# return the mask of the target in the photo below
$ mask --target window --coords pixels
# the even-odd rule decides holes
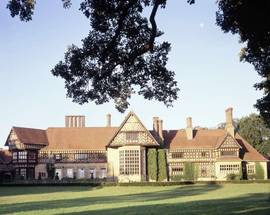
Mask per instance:
[[[54,157],[55,155],[55,160],[58,161],[60,161],[62,159],[62,155],[60,154],[55,154]]]
[[[184,171],[183,167],[172,167],[172,175],[183,175],[183,171]]]
[[[237,152],[235,151],[221,151],[221,156],[237,156]]]
[[[17,161],[18,156],[17,152],[13,152],[12,155],[12,157],[14,161]]]
[[[27,158],[27,152],[25,151],[20,151],[19,150],[18,155],[19,162],[26,162]]]
[[[88,158],[88,154],[86,153],[78,153],[76,154],[75,155],[75,160],[87,160]]]
[[[172,154],[172,158],[175,159],[184,158],[184,152],[173,152]]]
[[[139,174],[139,164],[140,166],[139,159],[139,150],[123,150],[119,152],[120,174],[123,175],[130,175]]]
[[[126,141],[131,142],[137,142],[138,140],[138,132],[126,132]]]
[[[72,168],[68,168],[67,171],[67,177],[69,178],[73,178],[74,177],[73,173],[73,169]]]
[[[26,168],[21,168],[20,171],[20,176],[22,176],[25,180],[26,178]]]
[[[204,157],[202,158],[207,157],[207,152],[201,152],[201,157]]]
[[[220,172],[223,173],[238,173],[240,171],[240,167],[239,164],[230,164],[226,165],[220,165]]]
[[[100,178],[106,178],[107,174],[106,168],[101,168],[101,171]]]
[[[247,167],[247,174],[251,175],[255,174],[255,168],[254,164],[248,164]]]

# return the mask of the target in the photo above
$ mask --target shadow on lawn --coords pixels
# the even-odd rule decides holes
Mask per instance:
[[[71,215],[79,215],[77,214],[86,215],[91,214],[105,215],[109,214],[112,215],[127,214],[131,215],[136,214],[136,215],[151,214],[165,214],[167,215],[172,214],[195,215],[199,214],[202,215],[219,215],[217,214],[228,215],[236,214],[245,215],[270,215],[270,203],[267,194],[263,194],[252,194],[244,196],[237,198],[233,198],[210,200],[200,200],[188,202],[182,202],[170,204],[158,204],[135,206],[131,206],[118,208],[95,210],[91,210],[79,212],[65,213]]]
[[[98,189],[102,187],[83,186],[2,186],[4,187],[0,187],[0,197],[12,196],[21,195],[25,195],[44,194],[52,193],[65,192],[77,192],[88,191],[94,189]]]
[[[101,196],[95,197],[87,197],[81,198],[67,199],[44,201],[35,201],[23,203],[11,204],[5,204],[1,205],[0,210],[0,214],[6,214],[20,212],[24,212],[26,213],[35,210],[57,209],[64,208],[86,206],[98,204],[116,204],[120,202],[125,202],[129,204],[134,202],[144,204],[150,201],[155,201],[167,199],[198,195],[218,189],[222,186],[218,185],[205,185],[193,186],[188,185],[172,188],[167,190],[154,192],[148,192],[136,194],[124,195]],[[87,189],[87,187],[78,187],[83,189]],[[66,186],[65,191],[70,191]],[[60,187],[54,188],[56,193],[58,188]],[[88,194],[91,195],[91,193]],[[108,212],[103,213],[109,213]]]

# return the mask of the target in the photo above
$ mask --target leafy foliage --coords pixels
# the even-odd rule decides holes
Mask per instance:
[[[253,1],[243,0],[219,0],[218,5],[219,9],[216,18],[217,23],[225,33],[230,32],[233,34],[238,34],[240,37],[240,42],[245,44],[240,53],[240,60],[242,60],[252,64],[258,73],[263,79],[261,82],[255,85],[256,89],[263,90],[264,94],[263,98],[259,99],[257,102],[256,107],[260,112],[260,114],[267,123],[268,126],[270,126],[270,55],[270,12],[270,1],[266,0]]]
[[[158,172],[157,155],[157,150],[154,148],[150,148],[149,150],[148,148],[147,157],[147,162],[148,166],[147,164],[148,174],[149,180],[157,181]]]
[[[255,114],[249,114],[251,115],[241,118],[238,122],[238,131],[241,136],[245,139],[257,150],[261,153],[266,156],[270,151],[270,131],[267,127],[265,123],[259,115]]]
[[[166,157],[166,153],[164,149],[158,149],[158,181],[167,181],[168,178],[167,173],[167,166]]]
[[[226,179],[231,181],[234,180],[240,180],[241,177],[239,177],[241,176],[234,173],[231,173],[227,175],[226,178]]]
[[[171,106],[173,101],[177,99],[177,94],[179,90],[174,79],[175,73],[166,68],[170,46],[169,42],[157,42],[156,38],[160,37],[163,33],[158,29],[155,19],[156,14],[159,8],[165,8],[167,0],[81,0],[80,9],[87,19],[89,19],[91,29],[88,36],[82,40],[82,48],[71,45],[66,52],[64,60],[59,62],[52,71],[53,75],[58,76],[64,79],[68,97],[72,98],[75,103],[83,104],[93,100],[96,104],[101,104],[114,100],[116,108],[123,113],[127,109],[129,104],[128,100],[132,94],[137,93],[145,98],[149,100],[154,99],[164,103],[167,106]],[[12,17],[19,16],[22,21],[28,21],[32,19],[35,4],[36,0],[10,0],[7,6],[9,8]],[[143,10],[148,7],[152,7],[149,18],[143,17]],[[62,0],[64,8],[69,8],[71,5],[71,0]],[[193,4],[195,0],[188,0],[188,4]]]
[[[184,165],[184,179],[187,180],[193,181],[197,180],[198,176],[198,167],[195,163],[191,162],[185,162]]]
[[[48,175],[48,179],[54,179],[55,175],[55,167],[53,163],[47,163],[46,166],[47,171]]]
[[[264,171],[262,165],[258,162],[256,162],[255,165],[255,175],[256,179],[264,179]]]

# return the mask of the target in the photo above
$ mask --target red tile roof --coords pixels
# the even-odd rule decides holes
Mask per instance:
[[[46,132],[49,141],[49,145],[42,150],[100,150],[106,150],[106,146],[115,133],[119,127],[97,127],[71,128],[67,128],[48,128]]]
[[[267,161],[267,159],[262,155],[254,148],[243,138],[237,133],[235,137],[235,138],[239,144],[242,148],[244,153],[243,152],[242,158],[243,160],[248,161]]]
[[[177,149],[195,149],[204,148],[206,149],[217,148],[222,142],[227,135],[226,131],[222,129],[210,129],[194,130],[194,137],[191,141],[186,138],[186,133],[183,129],[181,130],[175,130],[163,131],[165,147],[172,150]],[[237,142],[241,147],[241,153],[240,158],[246,161],[267,161],[267,159],[263,156],[246,141],[236,132],[235,138]]]
[[[14,130],[21,142],[31,144],[41,144],[48,145],[41,150],[106,150],[106,147],[120,127],[99,127],[69,128],[64,127],[58,128],[48,128],[47,130],[13,127]],[[223,141],[227,134],[226,130],[220,129],[194,129],[194,137],[191,141],[187,139],[185,129],[180,130],[175,130],[163,131],[164,141],[165,148],[173,150],[176,149],[208,149],[217,148]],[[240,158],[247,161],[268,161],[238,134],[235,135],[236,140],[242,148],[242,153]],[[153,134],[153,130],[149,132]]]
[[[169,149],[188,148],[216,148],[224,139],[227,135],[226,131],[222,129],[209,129],[193,130],[193,133],[194,137],[192,140],[188,140],[186,136],[186,133],[184,129],[180,129],[182,130],[175,130],[163,131],[164,141],[165,147]]]
[[[48,142],[45,130],[39,129],[27,128],[17,127],[13,127],[13,129],[17,136],[20,141],[21,142],[25,144],[35,144],[44,145],[48,145]]]

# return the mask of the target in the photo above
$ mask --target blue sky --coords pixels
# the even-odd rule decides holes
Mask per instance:
[[[140,96],[135,95],[131,98],[129,110],[134,110],[150,130],[152,123],[152,116],[160,116],[164,121],[164,129],[184,128],[186,116],[192,116],[194,125],[213,127],[224,120],[224,110],[230,106],[234,108],[234,117],[238,118],[256,111],[253,106],[257,100],[262,94],[254,89],[253,84],[261,80],[251,65],[239,62],[239,53],[241,46],[238,42],[238,35],[224,34],[215,23],[216,1],[197,1],[196,5],[189,6],[186,1],[170,0],[165,10],[159,10],[157,17],[158,27],[166,33],[161,38],[172,43],[172,50],[169,55],[168,68],[176,72],[176,76],[180,89],[179,98],[174,104],[174,108],[167,108],[161,103],[145,100]],[[33,21],[27,23],[21,22],[16,18],[11,18],[6,7],[7,0],[1,0],[0,5],[0,117],[0,147],[3,145],[12,126],[20,126],[38,128],[64,126],[64,116],[68,114],[81,114],[86,115],[86,122],[88,126],[105,126],[105,113],[112,113],[112,124],[118,126],[128,112],[121,114],[115,110],[113,102],[98,106],[93,103],[82,105],[74,104],[65,94],[64,81],[51,75],[50,71],[57,62],[63,58],[67,46],[73,44],[80,45],[83,38],[88,34],[89,22],[78,9],[78,1],[74,0],[72,8],[68,10],[63,9],[60,0],[48,0],[44,1],[38,0]]]

